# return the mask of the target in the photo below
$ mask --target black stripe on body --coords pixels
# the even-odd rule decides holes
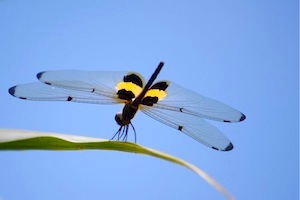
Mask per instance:
[[[160,62],[154,73],[152,75],[147,83],[140,94],[139,95],[134,101],[133,103],[136,107],[139,103],[140,104],[141,101],[144,97],[146,93],[154,81],[161,70],[164,64],[163,62]]]

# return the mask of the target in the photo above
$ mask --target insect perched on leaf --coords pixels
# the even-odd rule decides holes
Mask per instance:
[[[139,74],[135,72],[88,71],[72,70],[50,71],[41,72],[37,74],[38,82],[19,85],[10,88],[9,93],[18,98],[28,100],[55,101],[66,101],[99,104],[112,104],[123,103],[125,105],[121,113],[116,114],[115,119],[120,127],[112,139],[116,137],[119,140],[127,141],[129,125],[133,128],[136,142],[136,133],[131,121],[138,110],[159,121],[184,133],[203,144],[216,150],[227,151],[233,149],[232,143],[216,128],[205,121],[207,119],[225,122],[238,122],[242,121],[246,118],[244,114],[237,110],[223,103],[200,95],[188,89],[182,87],[170,81],[161,81],[153,83],[163,66],[161,61],[146,85],[143,77]]]

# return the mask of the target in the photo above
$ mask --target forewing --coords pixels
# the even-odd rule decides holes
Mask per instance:
[[[38,82],[33,82],[35,83],[30,83],[18,85],[13,87],[9,89],[9,93],[14,96],[18,98],[26,100],[43,101],[69,101],[87,103],[103,104],[118,103],[119,101],[116,96],[115,92],[111,91],[111,93],[107,92],[105,96],[97,94],[96,92],[83,91],[77,90],[68,89],[56,87]]]
[[[120,72],[98,71],[67,70],[61,70],[59,71],[48,71],[39,73],[37,76],[41,82],[24,84],[15,86],[9,89],[10,94],[21,99],[35,100],[72,101],[78,102],[102,104],[106,103],[121,103],[126,101],[118,98],[116,86],[119,83],[123,81],[125,76],[134,72]],[[138,75],[143,80],[142,76]]]
[[[218,101],[201,95],[195,92],[171,82],[167,81],[168,85],[166,92],[167,96],[163,99],[158,101],[153,107],[182,113],[198,117],[214,120],[226,122],[237,122],[242,121],[246,118],[244,114],[237,110],[223,103]]]
[[[160,109],[159,107],[142,105],[141,104],[140,108],[142,112],[155,119],[163,123],[184,133],[191,137],[197,141],[209,147],[217,150],[226,151],[233,149],[232,143],[216,128],[208,123],[204,120],[194,115],[187,114],[187,113],[164,109]]]

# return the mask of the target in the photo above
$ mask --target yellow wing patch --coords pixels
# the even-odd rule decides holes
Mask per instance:
[[[136,97],[141,93],[142,89],[141,87],[131,82],[121,82],[117,84],[116,89],[118,91],[124,89],[127,91],[131,91],[134,95]]]
[[[150,91],[149,89],[145,95],[145,97],[149,96],[150,97],[157,97],[159,101],[160,100],[164,99],[167,95],[166,91],[157,89],[150,89]]]

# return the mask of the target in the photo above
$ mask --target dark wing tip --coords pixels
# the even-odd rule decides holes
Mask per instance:
[[[238,121],[236,120],[231,120],[233,121],[229,120],[223,120],[223,122],[229,123],[234,122],[238,122],[242,121],[246,119],[246,116],[242,113],[241,112],[241,116]]]
[[[44,83],[50,85],[51,85],[51,83],[44,81],[41,80],[43,75],[46,71],[44,71],[37,74],[38,81],[39,80]]]
[[[15,90],[16,86],[14,86],[10,88],[9,89],[8,91],[13,97],[15,93]]]
[[[21,99],[28,99],[25,97],[20,97],[15,95],[16,91],[15,93],[16,89],[17,86],[12,86],[14,87],[9,88],[8,92],[13,96],[18,98]]]
[[[233,145],[230,141],[229,145],[222,151],[228,151],[232,150],[234,146]]]
[[[38,72],[37,77],[39,79],[41,79],[42,75],[46,72],[44,71],[39,73]]]
[[[246,119],[246,117],[243,113],[239,121],[242,121]]]
[[[232,145],[231,141],[225,149],[219,149],[215,147],[212,147],[212,149],[220,151],[229,151],[233,149],[233,143]]]

